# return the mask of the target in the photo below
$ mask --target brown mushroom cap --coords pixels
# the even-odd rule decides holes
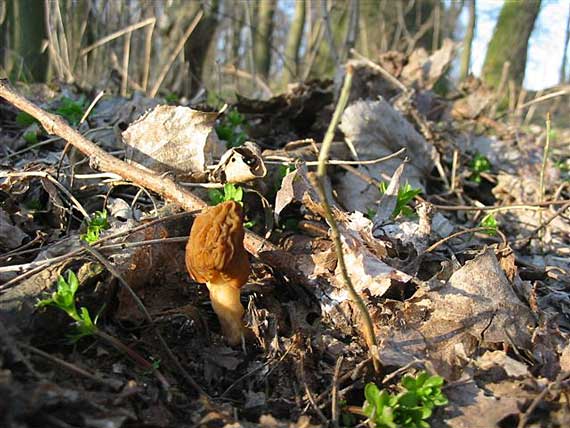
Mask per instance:
[[[247,254],[243,245],[244,236],[243,213],[240,205],[232,200],[208,209],[196,217],[192,227],[189,240],[186,247],[186,263],[189,273],[196,281],[206,283],[208,288],[213,308],[219,319],[224,336],[231,345],[238,345],[244,338],[247,330],[243,327],[242,319],[244,310],[240,300],[240,288],[247,280],[251,269]]]
[[[234,201],[227,201],[204,211],[195,218],[186,248],[186,265],[190,275],[199,283],[228,284],[238,289],[247,281],[251,269],[247,253],[244,248],[243,243],[244,238],[243,213],[241,205]]]

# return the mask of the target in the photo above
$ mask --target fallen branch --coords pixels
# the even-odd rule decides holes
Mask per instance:
[[[166,200],[172,202],[187,211],[201,210],[207,206],[205,202],[169,178],[127,163],[111,155],[86,138],[70,126],[59,116],[50,113],[37,106],[15,91],[6,79],[0,79],[0,96],[19,109],[31,115],[39,121],[49,135],[57,135],[72,145],[89,158],[89,164],[94,169],[104,172],[117,174],[124,179],[155,192]],[[278,249],[266,240],[252,232],[247,231],[244,244],[248,252],[256,256],[265,251],[274,251]]]

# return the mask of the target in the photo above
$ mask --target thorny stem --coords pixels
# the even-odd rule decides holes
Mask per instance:
[[[352,283],[346,267],[340,235],[338,227],[330,206],[325,189],[325,182],[327,175],[327,163],[330,149],[334,136],[336,127],[340,120],[341,115],[345,108],[349,97],[352,80],[353,69],[349,64],[346,74],[343,86],[332,118],[324,138],[318,158],[317,183],[318,192],[321,198],[326,220],[330,227],[333,241],[335,245],[335,249],[344,284],[348,290],[351,298],[356,304],[363,320],[365,337],[376,373],[381,373],[381,365],[377,353],[377,345],[372,321],[367,308],[363,300],[355,289]]]

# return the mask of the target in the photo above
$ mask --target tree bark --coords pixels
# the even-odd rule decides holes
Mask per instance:
[[[570,38],[570,11],[567,19],[564,44],[563,53],[560,76],[559,81],[560,84],[564,84],[568,79],[566,75],[567,52],[569,42]]]
[[[483,80],[491,87],[497,87],[500,81],[502,68],[505,62],[510,62],[509,80],[513,80],[518,86],[522,85],[524,78],[528,46],[528,42],[541,6],[541,0],[525,0],[527,1],[516,2],[506,1],[503,6],[491,40],[488,46],[482,73]]]
[[[190,98],[197,93],[203,81],[203,72],[206,58],[218,25],[219,0],[212,0],[209,4],[203,6],[204,11],[204,15],[196,27],[187,41],[184,50],[186,59],[188,62],[188,68],[189,74],[187,83],[184,91],[186,96]]]
[[[474,36],[474,32],[476,24],[476,0],[467,0],[469,9],[469,18],[463,42],[463,49],[461,57],[460,71],[459,76],[461,80],[465,79],[469,73],[471,58],[472,44]]]
[[[15,79],[29,79],[39,82],[44,82],[47,76],[48,62],[47,53],[41,51],[43,40],[47,38],[44,3],[36,0],[7,0],[7,21],[10,42],[8,46],[13,54],[8,55],[7,68],[12,68],[11,77]]]
[[[268,79],[271,63],[271,47],[273,28],[273,20],[276,4],[276,0],[259,0],[258,7],[256,30],[254,36],[254,53],[256,72],[260,74],[264,79]]]
[[[290,28],[285,54],[286,62],[287,62],[284,68],[284,79],[285,83],[288,83],[298,76],[299,68],[299,51],[302,39],[304,28],[306,8],[304,1],[297,1],[294,16]]]

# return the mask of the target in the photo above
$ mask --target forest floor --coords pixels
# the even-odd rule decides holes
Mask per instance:
[[[241,98],[222,112],[195,106],[192,110],[171,100],[105,96],[88,108],[97,93],[70,86],[22,85],[0,87],[0,266],[0,425],[7,427],[340,426],[414,427],[570,426],[570,218],[570,132],[547,121],[545,104],[510,105],[474,78],[441,94],[451,57],[446,45],[433,55],[383,56],[376,65],[366,60],[350,61],[346,68],[353,75],[339,127],[334,127],[325,191],[339,237],[347,272],[368,316],[348,292],[315,174],[321,143],[337,109],[342,82],[314,81],[290,86],[287,92],[265,101]],[[209,204],[231,199],[243,204],[252,272],[241,292],[245,323],[252,334],[239,347],[227,345],[204,284],[193,282],[185,267],[185,247],[195,214]],[[374,326],[374,340],[365,333],[367,316]]]

